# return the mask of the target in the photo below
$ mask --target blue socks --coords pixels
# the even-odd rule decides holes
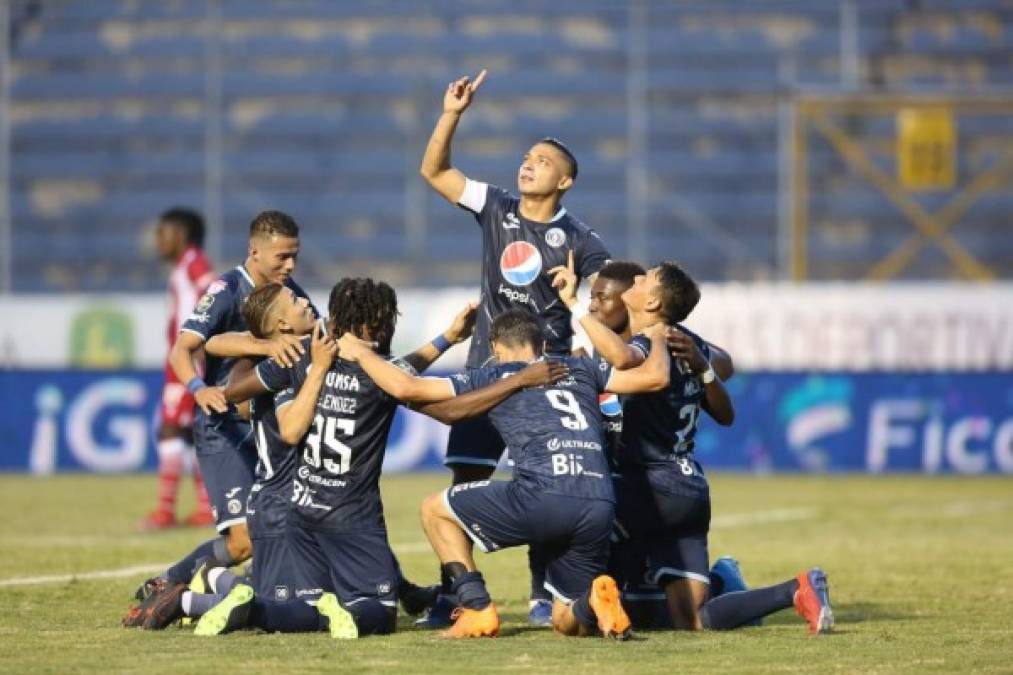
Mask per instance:
[[[531,544],[528,549],[528,560],[531,582],[531,586],[530,599],[552,601],[552,596],[544,587],[545,580],[546,561],[543,549],[537,545]]]
[[[772,586],[750,590],[725,593],[707,602],[701,610],[701,617],[704,627],[709,630],[729,630],[793,605],[794,595],[798,588],[798,580],[792,580]]]
[[[214,547],[215,543],[221,541],[224,545],[224,541],[220,536],[218,538],[206,541],[197,546],[194,550],[181,560],[166,570],[163,577],[172,583],[189,583],[195,572],[201,559],[210,558],[214,555]]]

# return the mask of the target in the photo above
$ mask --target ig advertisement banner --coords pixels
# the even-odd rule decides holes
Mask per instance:
[[[753,471],[836,472],[1013,473],[1013,377],[1010,373],[844,374],[741,373],[728,383],[738,412],[734,426],[722,429],[703,415],[696,453],[706,468]],[[47,474],[56,471],[119,472],[152,469],[156,464],[153,434],[162,375],[156,371],[97,372],[0,370],[0,390],[5,405],[0,409],[0,470]],[[441,466],[448,428],[433,420],[401,410],[391,436],[384,468],[390,472],[437,469]]]

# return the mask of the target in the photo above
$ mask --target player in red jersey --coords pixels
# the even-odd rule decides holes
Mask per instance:
[[[163,529],[177,525],[175,507],[180,477],[186,464],[192,465],[198,507],[184,522],[192,526],[214,525],[208,497],[196,462],[193,457],[193,396],[178,379],[167,361],[165,368],[165,380],[160,407],[160,425],[157,444],[159,463],[158,506],[142,522],[142,529]],[[191,209],[173,208],[161,214],[156,230],[156,247],[160,258],[174,265],[168,284],[170,313],[167,328],[168,346],[170,352],[184,320],[194,311],[197,302],[216,276],[202,249],[205,228],[202,216]]]

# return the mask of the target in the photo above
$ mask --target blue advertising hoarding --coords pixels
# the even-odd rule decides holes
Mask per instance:
[[[741,373],[728,383],[738,413],[734,426],[722,429],[703,415],[696,453],[706,468],[757,471],[836,472],[1013,473],[1013,373],[862,374]],[[4,403],[0,411],[0,470],[44,474],[59,470],[117,472],[151,469],[156,463],[153,436],[162,372],[27,371],[0,371],[0,388]],[[385,465],[387,471],[431,470],[441,467],[448,428],[428,418],[401,410],[392,432]]]

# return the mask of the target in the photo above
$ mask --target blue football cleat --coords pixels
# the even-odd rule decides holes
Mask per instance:
[[[452,612],[456,609],[456,605],[451,596],[440,594],[424,616],[416,620],[414,625],[419,628],[430,629],[440,629],[449,627],[453,622],[451,618]]]
[[[718,577],[721,582],[721,593],[714,593],[711,597],[717,597],[726,593],[745,591],[749,588],[743,577],[737,560],[730,556],[722,556],[713,565],[710,572],[712,577]],[[762,626],[762,617],[742,624],[748,626]],[[716,585],[712,583],[712,589]]]
[[[552,626],[552,601],[544,599],[530,600],[529,619],[529,623],[534,626]]]

